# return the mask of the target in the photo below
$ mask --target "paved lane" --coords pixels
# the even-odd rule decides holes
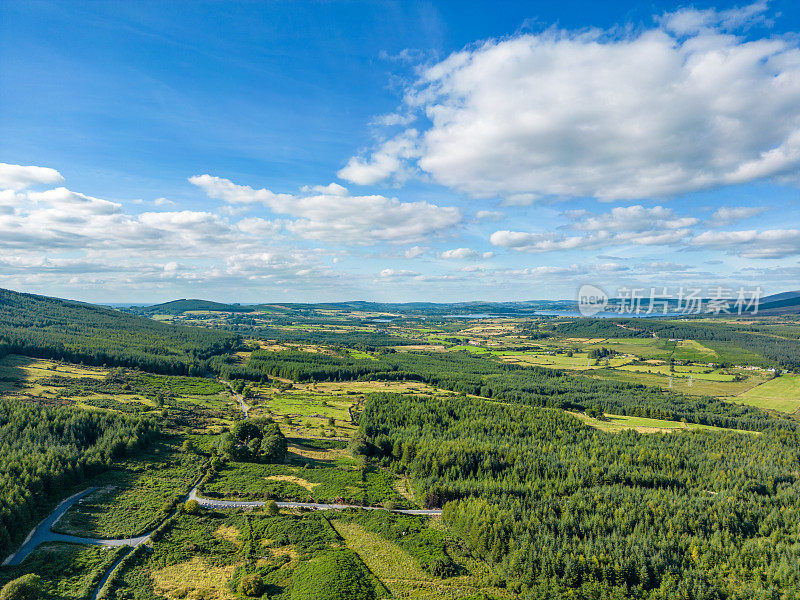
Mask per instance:
[[[52,532],[51,528],[74,504],[95,490],[95,487],[91,487],[62,501],[50,515],[34,528],[17,551],[6,559],[2,564],[10,566],[18,565],[33,552],[38,545],[48,542],[63,542],[99,546],[126,546],[135,547],[148,541],[152,531],[137,537],[117,539],[87,538]],[[196,485],[190,492],[186,499],[196,500],[202,507],[220,509],[253,508],[265,506],[265,501],[230,501],[199,497]],[[291,509],[304,508],[312,510],[343,510],[348,509],[387,510],[381,507],[367,507],[355,505],[328,503],[316,503],[285,501],[278,501],[278,507]],[[437,516],[441,514],[441,509],[396,509],[388,512],[412,515]]]
[[[2,565],[14,566],[19,565],[40,544],[48,542],[64,542],[88,545],[103,546],[136,546],[146,541],[149,537],[149,533],[134,538],[112,539],[87,538],[51,532],[51,527],[77,502],[97,489],[93,487],[73,495],[60,503],[52,513],[33,529],[16,553],[6,558]]]
[[[196,487],[191,490],[188,498],[197,501],[202,507],[221,509],[244,508],[253,508],[265,506],[266,501],[233,501],[205,498],[198,495]],[[276,501],[278,508],[304,508],[312,510],[341,510],[350,509],[377,510],[387,510],[381,507],[368,507],[356,505],[325,503],[316,503],[285,501]],[[388,512],[412,515],[436,516],[441,514],[441,509],[395,509]]]

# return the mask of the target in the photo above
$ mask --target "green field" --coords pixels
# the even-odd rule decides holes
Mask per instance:
[[[581,413],[571,413],[586,423],[599,430],[610,432],[617,432],[630,429],[645,433],[668,432],[687,430],[702,430],[725,431],[722,428],[694,423],[687,423],[642,417],[606,414],[602,419],[590,417]]]
[[[266,464],[235,462],[226,463],[218,475],[203,485],[203,493],[210,497],[247,500],[281,499],[302,501],[333,502],[362,505],[379,505],[386,501],[393,501],[399,506],[405,506],[409,503],[394,489],[395,476],[383,470],[370,467],[362,469],[355,467],[356,461],[348,458],[340,458],[333,461],[327,461],[303,457],[296,462],[302,462],[304,466],[281,464]]]
[[[762,384],[734,397],[732,401],[762,408],[775,410],[790,414],[797,412],[800,407],[800,375],[783,375]]]
[[[652,373],[630,370],[623,368],[592,370],[591,375],[599,378],[658,387],[665,390],[670,390],[693,396],[713,396],[725,398],[743,393],[764,381],[765,377],[756,373],[749,376],[743,381],[724,381],[709,379],[701,379],[694,377],[690,380],[688,376],[674,376],[670,387],[668,374]]]
[[[684,378],[696,380],[719,381],[731,382],[735,379],[734,375],[725,373],[718,370],[708,372],[710,369],[704,367],[684,366],[676,366],[672,372],[668,365],[623,365],[615,367],[619,370],[650,373],[676,378]]]

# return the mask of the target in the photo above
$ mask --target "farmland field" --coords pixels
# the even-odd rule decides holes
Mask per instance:
[[[800,407],[800,376],[794,375],[785,375],[766,382],[732,398],[732,401],[762,408],[775,410],[791,414],[797,412]]]

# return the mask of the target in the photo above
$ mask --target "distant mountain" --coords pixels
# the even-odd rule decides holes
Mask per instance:
[[[575,301],[530,301],[508,302],[487,302],[481,301],[449,303],[422,302],[390,303],[366,301],[348,301],[325,303],[292,303],[230,304],[198,299],[181,299],[150,306],[128,306],[128,311],[144,315],[179,315],[193,311],[226,312],[248,313],[256,311],[269,313],[316,310],[338,310],[360,312],[388,312],[409,315],[460,315],[478,313],[485,313],[509,316],[525,316],[539,310],[559,310]]]
[[[764,297],[760,299],[758,313],[770,315],[775,314],[796,314],[800,313],[800,291],[790,291]]]
[[[238,304],[228,304],[199,299],[181,299],[155,305],[135,308],[135,312],[143,314],[154,315],[154,314],[177,315],[192,311],[231,312],[251,312],[255,309],[251,306],[245,306]]]

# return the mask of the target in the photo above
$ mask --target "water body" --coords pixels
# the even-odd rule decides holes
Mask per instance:
[[[686,316],[679,313],[668,313],[658,312],[648,314],[644,312],[640,313],[600,312],[588,318],[646,318],[669,317],[673,317]],[[550,316],[587,318],[576,310],[571,311],[567,310],[540,310],[533,313],[534,315],[545,316]]]
[[[600,312],[590,317],[586,317],[576,310],[537,310],[529,313],[511,314],[491,314],[485,313],[442,315],[442,318],[446,318],[475,319],[522,318],[534,316],[548,316],[582,318],[644,318],[667,317],[673,317],[684,316],[680,313],[654,313],[650,314],[642,313],[637,313]]]

